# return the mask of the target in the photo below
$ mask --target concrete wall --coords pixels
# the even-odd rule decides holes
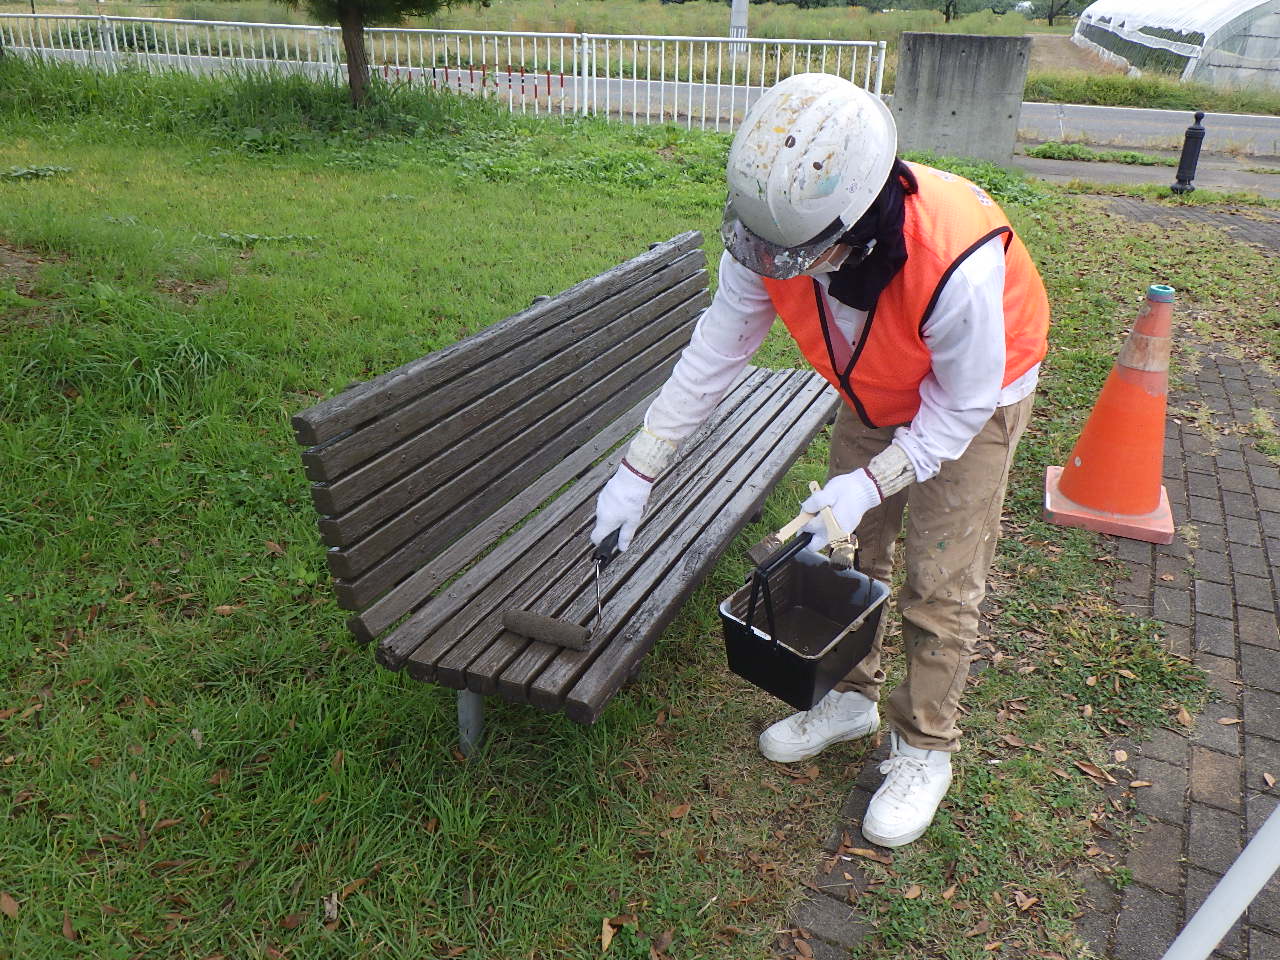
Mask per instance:
[[[903,32],[892,103],[901,150],[928,150],[940,155],[973,157],[1006,164],[1012,156],[1030,52],[1029,36],[980,36]]]

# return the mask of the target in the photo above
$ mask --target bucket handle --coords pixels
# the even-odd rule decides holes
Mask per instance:
[[[753,622],[758,599],[762,594],[769,630],[769,635],[775,644],[779,644],[768,578],[778,569],[797,555],[800,551],[808,546],[812,538],[812,534],[806,531],[797,535],[767,558],[753,570],[750,580],[751,587],[745,623],[749,631],[755,629]]]

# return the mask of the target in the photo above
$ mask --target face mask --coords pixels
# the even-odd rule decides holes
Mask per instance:
[[[844,266],[853,252],[853,248],[846,244],[841,244],[842,249],[840,253],[832,257],[825,262],[811,267],[802,274],[815,277],[817,276],[836,272]],[[866,246],[859,249],[854,264],[858,263],[865,259],[871,252],[875,245],[874,238]]]

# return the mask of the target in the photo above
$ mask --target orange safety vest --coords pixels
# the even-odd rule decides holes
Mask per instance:
[[[849,344],[832,321],[822,286],[815,278],[803,275],[787,280],[763,279],[774,306],[809,363],[837,389],[868,427],[891,426],[910,422],[920,407],[919,385],[931,369],[931,355],[922,332],[948,279],[966,258],[994,236],[1005,236],[1005,283],[1003,300],[1006,335],[1006,367],[1002,385],[1008,385],[1041,361],[1046,354],[1049,306],[1045,289],[1034,264],[1000,207],[978,186],[958,176],[917,164],[909,164],[920,189],[905,197],[904,234],[908,256],[905,264],[882,292],[867,316],[857,344]]]

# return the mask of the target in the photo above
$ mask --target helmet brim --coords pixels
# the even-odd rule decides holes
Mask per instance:
[[[802,245],[787,247],[768,241],[751,231],[738,216],[731,200],[726,205],[721,227],[721,236],[725,248],[735,260],[758,275],[779,280],[791,279],[802,274],[840,239],[839,238],[848,228],[839,217],[816,237]]]

